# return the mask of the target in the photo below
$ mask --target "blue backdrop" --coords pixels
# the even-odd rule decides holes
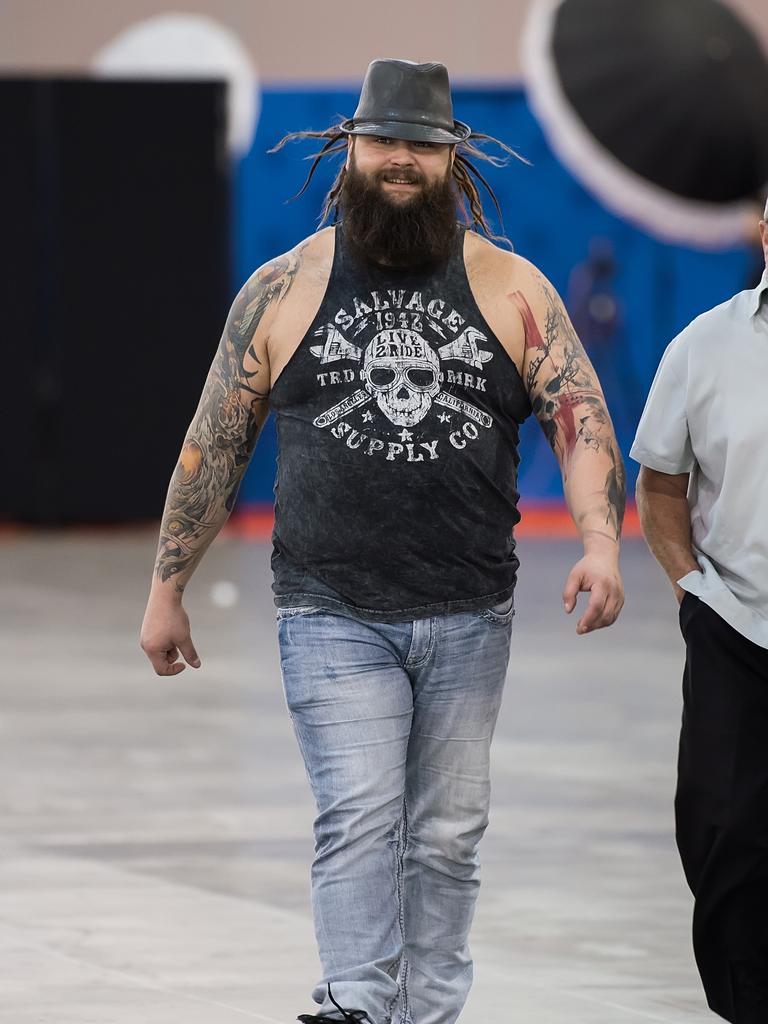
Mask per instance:
[[[574,294],[574,268],[584,267],[593,239],[604,239],[603,246],[612,248],[616,264],[612,284],[617,312],[610,338],[583,339],[602,381],[622,449],[626,458],[646,395],[661,354],[668,341],[695,316],[746,286],[753,256],[746,248],[716,253],[694,251],[658,242],[603,209],[573,178],[554,157],[519,87],[453,90],[455,116],[479,131],[499,138],[529,160],[532,167],[514,160],[504,169],[481,163],[481,169],[497,195],[504,217],[503,228],[493,216],[493,202],[481,192],[485,209],[495,231],[508,235],[517,252],[534,262],[551,280],[567,302]],[[301,187],[311,164],[303,158],[321,148],[315,140],[290,144],[276,155],[265,152],[289,131],[326,128],[338,115],[351,116],[359,98],[355,91],[291,91],[268,89],[263,92],[261,117],[252,149],[237,169],[235,200],[235,290],[259,265],[285,251],[318,228],[322,201],[337,171],[341,156],[322,161],[309,188],[299,200],[287,202]],[[522,431],[520,490],[527,501],[562,497],[558,465],[536,422],[531,417]],[[241,502],[272,501],[276,450],[273,417],[269,417],[240,492]],[[628,461],[628,477],[633,487],[638,466]],[[487,151],[502,155],[494,145]]]

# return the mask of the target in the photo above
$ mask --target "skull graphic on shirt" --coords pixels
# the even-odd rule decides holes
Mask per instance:
[[[441,387],[440,363],[437,353],[421,336],[410,330],[397,329],[382,331],[374,337],[365,350],[361,375],[367,391],[376,401],[381,412],[395,425],[409,427],[421,421],[428,412]]]
[[[451,418],[445,414],[445,408],[462,413],[473,422],[489,429],[494,418],[485,410],[443,388],[445,374],[441,368],[443,361],[459,360],[479,371],[492,358],[494,353],[480,346],[488,340],[477,328],[467,324],[457,337],[446,341],[435,350],[417,330],[401,327],[380,329],[364,348],[342,334],[335,324],[328,322],[315,330],[315,336],[323,339],[323,343],[310,346],[310,351],[322,366],[348,360],[362,364],[358,372],[363,385],[313,418],[315,426],[323,428],[337,424],[357,409],[375,400],[380,411],[389,422],[405,430],[423,421],[435,403],[444,407],[440,418],[445,422]],[[485,392],[485,380],[477,376],[463,374],[464,381],[470,378],[469,386]],[[336,371],[330,374],[333,383],[341,383],[341,375]],[[433,329],[445,340],[445,333],[441,325],[433,325]],[[369,322],[366,316],[355,332],[356,336]],[[355,379],[351,371],[345,370],[344,381]],[[364,419],[370,419],[370,412],[365,412]],[[453,371],[447,370],[449,383]]]

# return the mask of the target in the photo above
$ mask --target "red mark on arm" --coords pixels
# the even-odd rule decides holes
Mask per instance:
[[[557,411],[554,417],[562,433],[564,453],[569,458],[574,452],[578,437],[578,433],[574,409],[592,399],[601,397],[598,391],[590,389],[570,392],[561,392],[557,397]]]
[[[516,305],[521,315],[523,321],[525,334],[525,344],[527,349],[540,349],[546,347],[530,307],[525,297],[521,291],[517,290],[508,296]]]
[[[577,433],[574,408],[581,403],[582,397],[578,394],[565,393],[558,396],[558,408],[554,417],[562,433],[564,454],[569,459],[576,447]]]

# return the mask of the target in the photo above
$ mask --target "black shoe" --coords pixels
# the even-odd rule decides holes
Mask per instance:
[[[328,996],[337,1008],[342,1013],[342,1018],[332,1018],[325,1015],[300,1014],[296,1019],[304,1024],[339,1024],[343,1021],[348,1021],[354,1024],[362,1024],[366,1021],[370,1024],[374,1024],[366,1012],[358,1009],[348,1011],[341,1007],[336,1001],[332,995],[331,987],[329,983],[328,988]]]

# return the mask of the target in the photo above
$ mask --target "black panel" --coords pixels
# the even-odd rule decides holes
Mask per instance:
[[[174,463],[219,338],[229,299],[228,170],[225,152],[224,86],[218,83],[110,82],[71,80],[22,81],[0,80],[0,104],[6,155],[0,163],[3,244],[10,272],[3,275],[0,322],[11,355],[2,372],[11,408],[3,443],[4,480],[0,496],[0,518],[39,523],[114,522],[159,516]]]

